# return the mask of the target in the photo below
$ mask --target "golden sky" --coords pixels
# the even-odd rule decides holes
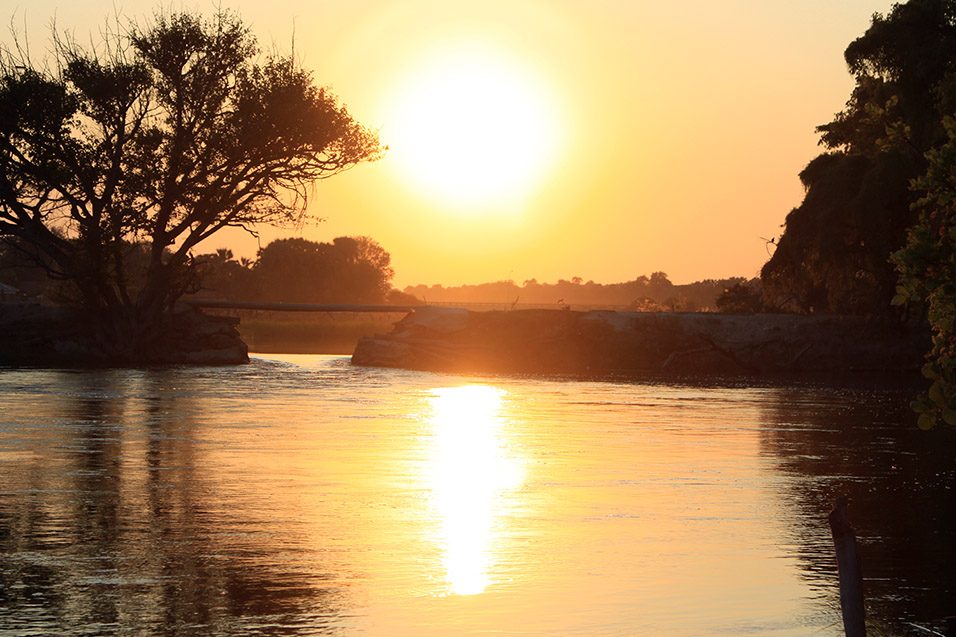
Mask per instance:
[[[609,0],[361,0],[222,0],[221,7],[238,11],[265,47],[294,50],[319,83],[330,86],[360,122],[377,130],[390,149],[383,159],[318,184],[312,206],[327,221],[301,231],[306,238],[325,241],[341,235],[369,235],[392,254],[396,287],[422,283],[451,285],[508,279],[548,282],[575,277],[609,284],[664,270],[675,283],[733,276],[754,277],[768,257],[765,239],[778,235],[785,216],[803,197],[797,174],[819,150],[814,129],[843,107],[853,84],[841,56],[847,44],[866,30],[873,12],[888,12],[893,2],[882,0],[686,0],[681,3]],[[34,51],[46,46],[51,18],[82,40],[113,13],[107,3],[76,0],[70,4],[40,0],[7,7],[14,25],[28,33]],[[255,257],[256,240],[234,233],[211,238],[208,251],[228,245],[240,256]],[[127,17],[145,21],[159,3],[137,0],[113,3]],[[265,229],[262,242],[295,232]],[[212,12],[216,6],[181,4],[185,8]]]

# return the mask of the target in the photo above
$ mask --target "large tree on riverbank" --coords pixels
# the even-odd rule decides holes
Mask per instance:
[[[360,126],[326,89],[319,88],[292,56],[272,55],[260,60],[254,37],[236,16],[222,11],[208,19],[188,13],[158,15],[150,26],[111,32],[97,50],[86,50],[67,37],[55,35],[52,60],[36,65],[22,48],[0,50],[0,237],[11,237],[56,276],[70,280],[116,356],[134,361],[150,350],[165,313],[192,284],[192,248],[226,226],[249,228],[258,223],[294,224],[304,218],[309,191],[316,180],[332,176],[360,162],[377,159],[381,151],[376,134]]]
[[[870,28],[846,48],[845,60],[857,83],[844,110],[818,129],[825,152],[810,162],[800,175],[807,192],[803,202],[787,216],[784,232],[771,259],[761,271],[763,287],[778,302],[791,303],[803,310],[877,314],[888,312],[898,278],[888,257],[905,243],[908,229],[918,218],[911,205],[917,197],[910,189],[910,180],[926,171],[925,153],[947,141],[942,118],[956,110],[956,0],[912,0],[895,5],[887,15],[874,14]]]

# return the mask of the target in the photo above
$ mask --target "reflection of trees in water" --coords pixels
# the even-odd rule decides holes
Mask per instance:
[[[825,590],[830,603],[838,609],[836,564],[826,518],[830,504],[839,494],[851,496],[850,517],[857,531],[863,563],[868,612],[873,619],[891,627],[903,621],[937,622],[953,612],[952,600],[956,598],[956,465],[956,432],[939,428],[929,432],[920,431],[908,406],[910,396],[902,392],[875,393],[798,390],[781,390],[774,406],[765,410],[761,444],[764,453],[774,458],[792,492],[782,506],[796,508],[799,514],[788,513],[797,553],[808,578]]]
[[[194,434],[196,402],[165,387],[167,372],[144,372],[135,387],[113,385],[111,373],[77,375],[75,389],[65,398],[51,400],[49,412],[30,415],[34,423],[49,424],[37,451],[0,465],[0,571],[0,625],[15,629],[85,630],[100,633],[188,634],[192,632],[224,634],[329,634],[338,632],[332,621],[345,605],[344,592],[332,583],[311,554],[292,561],[290,546],[280,546],[282,529],[272,532],[261,515],[239,508],[231,511],[228,495],[219,494],[198,469],[202,454]],[[15,421],[27,414],[7,414]]]

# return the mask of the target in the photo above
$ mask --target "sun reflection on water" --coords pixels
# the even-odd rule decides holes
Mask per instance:
[[[492,386],[470,385],[435,390],[430,399],[432,411],[429,421],[433,428],[435,441],[432,453],[431,487],[434,505],[442,523],[442,544],[447,581],[453,593],[463,595],[481,594],[490,583],[489,572],[495,540],[495,510],[502,491],[516,487],[520,480],[520,468],[516,461],[506,455],[502,439],[505,421],[502,415],[502,400],[505,392]]]

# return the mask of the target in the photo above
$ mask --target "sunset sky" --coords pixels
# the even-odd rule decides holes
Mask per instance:
[[[892,2],[872,0],[749,0],[664,2],[547,0],[411,0],[285,1],[223,0],[221,7],[236,10],[266,48],[294,51],[320,84],[330,86],[359,122],[377,130],[390,149],[383,159],[318,184],[312,206],[327,221],[301,231],[306,238],[325,241],[341,235],[368,235],[392,254],[396,287],[418,284],[454,285],[506,279],[551,282],[576,276],[609,284],[664,270],[675,283],[733,276],[754,277],[768,257],[765,239],[779,235],[784,217],[803,197],[797,174],[819,150],[814,129],[843,107],[853,84],[841,56],[847,44],[866,30],[872,13],[888,11]],[[51,19],[85,41],[112,13],[108,3],[78,0],[69,4],[41,0],[8,6],[8,21],[28,36],[35,55],[46,47]],[[256,240],[234,233],[213,237],[208,249],[229,246],[240,256],[255,257]],[[114,2],[125,17],[147,22],[158,2]],[[262,243],[295,232],[266,229]],[[174,6],[212,13],[215,3]]]

